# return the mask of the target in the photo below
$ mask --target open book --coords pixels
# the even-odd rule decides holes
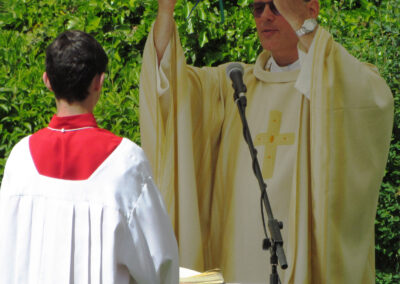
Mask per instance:
[[[216,284],[221,283],[225,283],[220,269],[214,269],[203,272],[203,273],[199,272],[189,269],[181,267],[180,266],[179,272],[180,284],[193,283],[211,284],[214,283]]]

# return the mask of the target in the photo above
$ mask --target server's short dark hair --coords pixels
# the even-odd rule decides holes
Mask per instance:
[[[105,72],[108,62],[108,58],[102,46],[97,42],[95,38],[85,32],[73,30],[69,30],[62,33],[50,44],[46,50],[46,72],[53,90],[57,99],[64,99],[70,102],[85,100],[88,95],[88,88],[96,74],[100,74]]]

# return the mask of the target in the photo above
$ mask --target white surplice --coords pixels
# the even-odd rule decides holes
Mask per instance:
[[[7,162],[0,193],[0,283],[38,283],[42,284],[51,283],[178,283],[178,257],[176,240],[161,197],[153,181],[147,160],[142,150],[128,139],[123,139],[119,146],[87,180],[74,181],[51,178],[38,174],[29,151],[29,137],[25,137],[14,147]]]

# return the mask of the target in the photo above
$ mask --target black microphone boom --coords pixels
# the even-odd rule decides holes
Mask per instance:
[[[267,186],[263,179],[261,169],[258,162],[257,155],[257,151],[254,146],[245,113],[245,109],[247,102],[245,94],[247,90],[243,82],[244,69],[240,63],[230,63],[226,69],[226,74],[232,81],[232,85],[234,89],[234,101],[238,108],[243,127],[243,135],[248,145],[253,163],[253,171],[258,181],[261,193],[261,213],[263,221],[264,232],[266,237],[263,242],[263,249],[268,249],[271,255],[270,260],[271,267],[270,282],[272,284],[276,284],[280,283],[277,267],[278,263],[280,264],[282,269],[286,269],[288,267],[286,257],[283,248],[283,241],[281,231],[283,224],[274,218],[266,189]],[[271,236],[269,238],[264,221],[264,207],[268,216],[268,226]]]

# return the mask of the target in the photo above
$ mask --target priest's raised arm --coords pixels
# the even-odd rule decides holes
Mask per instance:
[[[205,270],[205,250],[208,240],[213,176],[215,172],[217,155],[220,141],[220,134],[224,112],[224,104],[222,95],[228,92],[221,89],[221,77],[225,76],[223,70],[212,68],[201,69],[186,65],[185,59],[173,18],[163,17],[160,10],[154,27],[149,35],[144,52],[144,62],[142,66],[140,92],[140,113],[142,144],[153,168],[157,184],[164,196],[167,208],[174,226],[177,239],[181,248],[180,255],[186,260],[182,262],[184,266],[200,270]],[[166,34],[170,34],[167,41],[164,39]],[[159,0],[160,8],[162,2],[169,2]],[[171,22],[171,29],[169,32],[169,22]],[[158,65],[162,70],[158,71]]]

